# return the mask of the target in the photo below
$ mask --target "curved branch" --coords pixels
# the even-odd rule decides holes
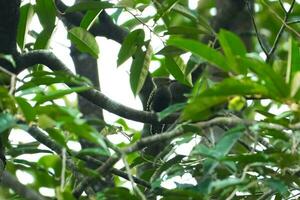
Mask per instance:
[[[89,31],[95,36],[102,36],[108,38],[106,39],[111,39],[121,44],[128,33],[128,31],[120,27],[114,23],[108,14],[104,11],[102,11],[99,16],[99,23],[94,24]],[[80,12],[74,13],[64,13],[66,9],[68,8],[64,3],[59,0],[56,0],[55,2],[58,10],[62,13],[63,13],[62,15],[67,21],[73,25],[78,26],[79,26],[83,16]]]
[[[94,104],[108,111],[121,117],[139,122],[154,124],[159,122],[157,114],[149,112],[137,110],[126,106],[119,103],[109,98],[105,95],[99,91],[95,89],[90,89],[90,90],[78,93],[80,95],[88,100]],[[73,74],[52,52],[45,50],[36,50],[16,57],[16,62],[18,67],[15,71],[18,73],[23,70],[31,66],[38,64],[42,64],[48,67],[54,71],[63,71],[68,74],[73,75]],[[174,114],[165,119],[160,122],[163,123],[171,123],[175,121],[178,117],[178,115]],[[74,84],[69,84],[69,86],[74,86]]]
[[[45,198],[35,191],[27,187],[18,181],[17,178],[12,175],[6,171],[3,173],[2,186],[10,188],[23,198],[25,199],[32,200],[45,200]]]

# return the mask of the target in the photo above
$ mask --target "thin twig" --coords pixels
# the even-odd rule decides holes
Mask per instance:
[[[249,0],[246,0],[247,9],[251,18],[254,29],[259,43],[261,48],[266,55],[268,54],[268,51],[264,45],[262,40],[261,37],[260,32],[259,34],[258,28],[255,21],[254,17],[252,13],[253,11],[250,4]]]
[[[133,188],[141,198],[142,200],[146,200],[146,197],[145,196],[141,191],[136,185],[133,179],[133,176],[132,176],[128,162],[126,160],[125,155],[126,154],[122,153],[122,159],[125,166],[125,168],[127,172],[129,179]]]

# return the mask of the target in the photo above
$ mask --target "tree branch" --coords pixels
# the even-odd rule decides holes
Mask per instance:
[[[25,199],[32,200],[45,200],[45,198],[35,191],[27,187],[18,181],[17,178],[10,174],[9,172],[5,171],[3,174],[2,182],[1,183],[3,187],[11,188],[14,191],[23,198]]]
[[[116,102],[112,100],[99,91],[95,89],[90,89],[90,90],[78,93],[80,95],[88,100],[94,104],[106,110],[119,116],[139,122],[154,124],[159,122],[157,114],[149,112],[144,111],[140,111],[126,106]],[[22,55],[15,58],[18,67],[14,71],[15,74],[31,66],[38,64],[42,64],[48,67],[54,71],[62,71],[68,74],[73,75],[73,74],[52,52],[45,50],[36,50]],[[174,122],[178,118],[178,114],[173,114],[161,121],[160,123],[165,123],[165,124]],[[75,85],[69,84],[70,87]]]
[[[33,126],[29,128],[28,133],[32,136],[38,141],[42,144],[43,144],[53,151],[59,155],[61,155],[62,151],[62,147],[55,142],[46,135],[38,128],[34,126]],[[81,160],[88,162],[90,162],[99,166],[103,164],[103,161],[101,161],[92,157],[88,156],[76,156],[76,153],[68,151],[68,157],[73,156],[75,155],[75,157]],[[110,171],[113,174],[121,177],[127,180],[129,180],[128,174],[124,173],[124,172],[115,168],[111,168]],[[143,186],[147,188],[151,188],[151,185],[147,182],[143,180],[133,176],[133,180],[138,184]],[[69,159],[67,159],[67,163],[69,168],[73,171],[77,171],[76,165]]]

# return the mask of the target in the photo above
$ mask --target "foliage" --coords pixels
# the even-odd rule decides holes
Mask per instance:
[[[144,140],[141,131],[128,126],[125,119],[121,118],[113,124],[106,123],[103,119],[85,118],[68,95],[74,93],[83,94],[93,89],[92,83],[83,77],[49,69],[41,65],[36,65],[27,70],[26,76],[17,76],[17,88],[11,83],[15,76],[0,67],[0,137],[6,148],[6,170],[13,174],[20,171],[30,174],[34,180],[26,186],[36,191],[44,187],[54,189],[56,199],[74,199],[74,190],[83,178],[90,177],[103,181],[107,174],[112,174],[114,186],[105,188],[94,195],[95,199],[137,199],[159,197],[164,200],[177,199],[298,199],[300,190],[299,172],[300,156],[300,109],[300,29],[299,25],[300,7],[298,1],[260,1],[255,3],[256,12],[251,14],[258,30],[245,33],[240,33],[224,28],[215,31],[212,23],[216,6],[214,1],[199,1],[196,9],[189,8],[187,0],[152,1],[148,0],[122,0],[115,4],[104,1],[85,1],[72,6],[61,13],[52,0],[38,0],[35,4],[25,3],[21,4],[17,38],[17,45],[22,52],[30,52],[35,49],[51,49],[55,32],[64,15],[80,13],[84,15],[78,24],[68,30],[68,39],[80,51],[99,59],[99,48],[92,27],[98,25],[103,9],[109,10],[115,23],[130,33],[123,40],[116,62],[119,68],[129,59],[131,63],[129,75],[132,92],[136,97],[141,91],[149,74],[153,77],[169,77],[190,88],[187,101],[172,105],[158,114],[159,121],[175,113],[179,114],[176,124],[161,134],[144,138],[146,144],[137,143]],[[118,172],[117,164],[113,170],[113,163],[106,170],[88,166],[85,160],[94,158],[99,168],[107,158],[122,160],[124,165]],[[7,134],[23,130],[33,136],[36,141],[28,143],[16,142]],[[144,147],[152,145],[153,141],[159,143],[168,142],[156,157],[144,154]],[[70,141],[79,144],[83,139],[94,145],[76,152],[69,147]],[[7,188],[0,188],[0,199],[10,199],[19,198]],[[227,75],[219,81],[215,81],[208,69],[213,67]],[[32,19],[36,14],[42,27],[42,31],[38,33],[32,27]],[[193,80],[193,74],[198,66],[207,65],[198,78]],[[109,138],[112,136],[121,137],[125,134],[129,141],[117,143]],[[252,49],[245,44],[243,34],[250,34]],[[26,154],[37,155],[38,160],[35,162],[24,159]],[[151,165],[150,169],[137,173],[139,167],[146,164]],[[130,15],[124,23],[120,24],[118,18],[125,14]],[[152,62],[160,63],[158,69],[152,69]],[[155,49],[155,40],[160,40],[159,49]],[[47,134],[46,140],[36,134]],[[39,132],[34,131],[35,126],[44,131]],[[293,4],[291,12],[285,9]],[[147,9],[156,9],[154,13],[148,12]],[[28,40],[29,36],[33,36],[33,43]],[[86,196],[80,196],[82,200],[92,196]],[[279,35],[281,27],[285,30]],[[72,162],[75,168],[69,167]],[[207,43],[207,37],[212,39]]]

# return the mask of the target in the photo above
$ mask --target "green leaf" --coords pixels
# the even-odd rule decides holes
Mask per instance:
[[[62,90],[58,90],[52,91],[44,95],[45,94],[38,94],[34,97],[33,101],[34,100],[38,103],[36,104],[41,104],[45,102],[54,100],[62,97],[68,94],[70,94],[74,92],[78,93],[81,92],[91,89],[91,87],[87,86],[79,86],[81,87],[76,87],[68,89]]]
[[[27,122],[30,122],[34,120],[36,115],[35,109],[27,102],[27,100],[21,97],[17,97],[15,98],[17,103],[18,103],[18,105],[22,111]]]
[[[290,83],[291,80],[293,80],[296,73],[300,71],[300,52],[299,43],[292,39],[294,38],[290,37],[289,41],[290,49],[289,47],[288,58],[288,63],[286,75],[286,82],[289,83]]]
[[[130,71],[130,84],[134,95],[137,95],[140,91],[141,90],[146,79],[148,73],[148,69],[151,61],[152,53],[153,53],[152,48],[149,41],[148,43],[147,41],[146,48],[147,48],[145,53],[142,49],[137,50],[137,51],[134,56]]]
[[[67,13],[74,12],[92,10],[99,10],[97,11],[104,9],[117,7],[114,4],[107,2],[91,1],[87,1],[89,2],[81,2],[74,5],[66,9],[68,10],[64,11]]]
[[[33,5],[29,3],[24,5],[20,8],[20,15],[18,27],[17,38],[17,43],[19,46],[21,50],[23,50],[26,42],[26,36],[34,13]]]
[[[99,15],[102,11],[101,8],[100,10],[96,10],[88,11],[85,15],[81,21],[80,26],[81,27],[87,30],[91,29],[90,28],[98,17]]]
[[[52,36],[55,30],[56,26],[52,26],[52,27],[43,28],[45,29],[40,33],[39,34],[34,45],[34,49],[48,49],[50,42]]]
[[[46,129],[46,130],[50,137],[54,140],[60,145],[64,147],[67,147],[65,136],[62,130],[53,128],[50,128]]]
[[[251,58],[239,58],[240,65],[249,69],[257,75],[264,85],[269,91],[269,93],[272,97],[276,99],[283,98],[287,97],[289,94],[289,87],[286,83],[282,76],[278,74],[267,64],[261,61]]]
[[[36,2],[35,9],[40,21],[40,22],[44,29],[47,29],[48,27],[52,27],[55,25],[56,15],[56,8],[55,4],[53,0],[36,0]]]
[[[78,156],[90,155],[91,156],[110,156],[110,154],[108,150],[107,149],[99,148],[100,147],[96,148],[96,147],[94,148],[85,148],[78,152]]]
[[[203,164],[205,173],[211,174],[218,164],[218,161],[220,161],[227,155],[238,140],[244,133],[245,127],[243,126],[240,126],[233,128],[223,134],[222,138],[220,139],[214,148],[209,148],[205,146],[202,144],[197,145],[192,152],[194,153],[198,153],[205,156],[207,156],[211,159],[206,159]]]
[[[158,117],[160,121],[173,113],[177,112],[181,110],[185,107],[186,103],[176,103],[178,104],[174,104],[168,107],[162,111],[158,113]]]
[[[215,65],[221,69],[227,71],[231,68],[228,67],[227,62],[225,58],[221,53],[214,49],[206,45],[194,40],[179,38],[170,38],[167,42],[168,45],[171,45],[181,49],[185,50],[194,54],[204,60],[211,63],[211,64]]]
[[[232,148],[238,140],[244,133],[245,127],[243,126],[238,126],[238,127],[230,129],[230,130],[224,133],[223,137],[219,140],[214,149],[219,156],[217,157],[221,158],[222,156],[222,158],[229,153]]]
[[[68,37],[77,48],[79,50],[82,52],[84,52],[88,53],[93,56],[93,57],[98,58],[99,50],[99,48],[95,38],[93,35],[84,29],[80,27],[73,27],[68,33]]]
[[[173,27],[169,27],[167,32],[164,33],[164,35],[188,35],[186,36],[196,35],[196,36],[200,34],[207,34],[209,33],[205,30],[203,30],[198,28],[186,26],[171,26]]]
[[[243,57],[245,56],[247,52],[246,48],[244,44],[239,37],[234,34],[233,33],[222,29],[218,35],[218,38],[221,46],[227,59],[228,59],[229,65],[231,67],[232,71],[234,71],[238,73],[244,73],[244,75],[247,71],[247,69],[242,69],[238,64],[236,58],[236,56],[240,56]]]
[[[179,13],[184,16],[188,18],[194,22],[197,22],[198,20],[197,16],[192,12],[184,6],[180,5],[181,4],[176,4],[176,6],[175,4],[173,8],[172,6],[172,10],[173,10],[178,13]]]
[[[266,87],[263,86],[250,80],[241,80],[230,78],[231,79],[226,79],[222,82],[216,85],[211,88],[205,90],[200,94],[191,100],[191,101],[185,108],[182,115],[183,119],[190,120],[197,120],[206,119],[210,117],[209,113],[212,107],[216,106],[227,101],[229,97],[239,95],[243,96],[246,95],[257,95],[268,96],[269,92]]]
[[[229,178],[222,180],[218,180],[214,181],[211,183],[211,187],[213,187],[213,189],[218,190],[224,189],[228,187],[236,187],[238,185],[245,183],[246,181],[242,179],[236,178]]]
[[[16,120],[11,114],[7,113],[0,113],[0,134],[9,129],[14,127],[16,124]]]
[[[137,49],[141,47],[144,42],[145,33],[144,32],[142,29],[137,29],[127,35],[123,42],[119,52],[117,62],[117,66],[119,66],[132,56],[137,50]]]
[[[190,74],[186,76],[185,74],[186,68],[186,66],[183,61],[180,57],[177,57],[173,58],[168,56],[168,57],[165,58],[165,66],[170,73],[175,79],[184,84],[191,86],[192,84],[191,76]]]
[[[286,183],[282,180],[270,178],[269,178],[265,180],[266,184],[273,190],[279,192],[281,194],[288,194],[288,187]]]

